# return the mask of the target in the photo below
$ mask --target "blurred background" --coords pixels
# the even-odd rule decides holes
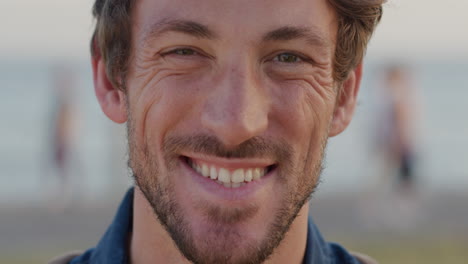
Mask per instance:
[[[397,263],[468,263],[468,44],[468,2],[459,0],[417,0],[405,1],[390,0],[385,7],[384,18],[369,46],[357,112],[351,125],[345,133],[330,140],[322,183],[311,204],[311,213],[327,240],[339,241],[347,248],[369,254],[384,264]],[[92,0],[0,0],[0,253],[0,263],[42,263],[66,250],[88,248],[96,244],[110,222],[123,195],[132,182],[126,167],[125,127],[113,124],[102,114],[94,96],[88,46],[93,27],[91,12]]]

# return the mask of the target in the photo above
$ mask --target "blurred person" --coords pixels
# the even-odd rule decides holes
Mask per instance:
[[[93,11],[98,23],[92,41],[92,61],[96,95],[103,111],[113,122],[128,124],[129,163],[136,184],[126,194],[113,222],[96,247],[85,252],[73,253],[55,259],[52,263],[338,263],[346,264],[375,263],[372,259],[357,253],[350,253],[338,244],[325,242],[309,215],[309,201],[319,181],[324,153],[328,138],[340,134],[349,124],[353,115],[362,74],[362,61],[367,44],[382,14],[382,1],[320,0],[279,1],[179,0],[139,1],[96,0]]]
[[[362,225],[368,229],[388,229],[392,231],[408,231],[414,227],[422,216],[421,201],[416,188],[418,181],[416,171],[417,145],[415,135],[421,106],[418,100],[417,91],[412,79],[412,73],[409,67],[402,64],[388,64],[383,68],[381,82],[375,100],[375,121],[373,126],[375,155],[377,167],[376,180],[378,186],[374,187],[372,192],[364,193],[359,214]]]
[[[382,156],[387,173],[387,177],[394,178],[394,182],[398,193],[405,196],[411,195],[414,191],[416,179],[415,165],[416,161],[416,156],[415,125],[417,122],[416,118],[419,107],[415,92],[415,88],[412,82],[410,68],[397,64],[393,64],[386,67],[384,74],[382,89],[379,102],[380,108],[377,112],[377,147]]]
[[[64,209],[68,204],[72,197],[72,179],[74,164],[77,160],[75,145],[76,144],[77,118],[77,114],[72,102],[74,86],[73,74],[71,70],[67,70],[63,67],[57,68],[52,70],[53,90],[53,95],[54,101],[52,102],[51,115],[51,133],[47,133],[51,136],[50,141],[50,163],[49,167],[56,177],[58,183],[50,195],[49,199],[52,207],[56,209]]]

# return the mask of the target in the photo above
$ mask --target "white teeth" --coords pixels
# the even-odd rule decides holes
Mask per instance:
[[[245,173],[244,179],[247,183],[248,182],[252,181],[253,178],[252,173],[252,169],[248,169]]]
[[[213,179],[213,180],[218,178],[217,173],[217,171],[215,167],[213,166],[211,166],[210,173],[210,178]]]
[[[220,168],[218,176],[218,180],[219,180],[225,183],[229,183],[231,182],[230,175],[229,171],[223,168]]]
[[[204,177],[208,177],[214,180],[222,185],[226,187],[233,188],[237,188],[243,186],[247,183],[259,179],[266,174],[266,168],[258,168],[238,169],[231,171],[225,168],[218,168],[212,165],[211,166],[204,163],[197,163],[190,160],[189,164],[195,171]]]
[[[208,177],[210,175],[210,171],[209,167],[205,164],[203,164],[202,167],[201,173],[204,177]]]
[[[235,183],[239,183],[244,182],[244,170],[242,169],[238,169],[234,171],[231,176],[231,182]]]
[[[201,174],[201,168],[198,164],[194,165],[197,166],[195,168],[197,172]]]
[[[261,175],[262,177],[261,173],[261,169],[259,168],[255,168],[253,171],[252,176],[253,180],[257,180],[260,179]]]

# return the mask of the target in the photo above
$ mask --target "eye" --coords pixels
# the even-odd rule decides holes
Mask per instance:
[[[190,56],[198,54],[199,53],[194,50],[189,48],[178,48],[166,52],[162,54],[164,56],[174,54],[174,55],[185,56]]]
[[[182,49],[177,49],[172,52],[178,55],[193,55],[197,53],[194,50],[186,48]]]
[[[290,53],[283,53],[276,55],[274,59],[272,60],[284,63],[294,63],[301,62],[302,60],[300,57],[294,54]]]

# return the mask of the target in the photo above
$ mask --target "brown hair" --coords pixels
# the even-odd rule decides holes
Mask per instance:
[[[97,21],[95,31],[92,38],[91,45],[91,53],[93,57],[101,56],[106,64],[106,70],[110,81],[117,87],[124,89],[125,85],[125,78],[127,70],[131,47],[131,13],[134,0],[96,0],[93,9],[93,15]],[[349,72],[357,66],[363,59],[367,45],[374,30],[382,16],[382,5],[386,0],[327,0],[335,9],[338,15],[338,23],[337,42],[333,65],[333,77],[336,83],[341,83],[346,79]]]
[[[125,89],[125,78],[127,70],[131,47],[131,11],[134,0],[96,0],[93,7],[93,15],[96,20],[96,27],[91,42],[91,56],[96,57],[101,56],[106,65],[106,72],[111,83],[115,86],[121,89]]]
[[[337,40],[333,65],[334,69],[333,78],[338,83],[342,83],[347,77],[350,71],[356,67],[362,61],[366,51],[367,45],[378,23],[380,22],[383,12],[382,6],[385,0],[328,0],[330,4],[334,7],[338,15],[338,25]]]

